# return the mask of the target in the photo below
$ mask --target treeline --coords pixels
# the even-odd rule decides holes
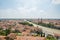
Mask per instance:
[[[50,23],[46,24],[47,23],[40,23],[39,21],[38,25],[40,25],[46,27],[57,29],[60,29],[60,27],[56,27],[55,25]]]
[[[10,28],[4,30],[3,28],[0,28],[0,35],[6,36],[11,33],[22,33],[20,31],[15,29],[13,32]]]
[[[32,26],[34,25],[27,22],[19,22],[19,24],[31,26]]]

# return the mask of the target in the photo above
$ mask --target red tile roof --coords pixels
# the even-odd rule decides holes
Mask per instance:
[[[54,33],[54,36],[56,36],[60,37],[60,34]]]
[[[44,37],[39,37],[27,36],[17,36],[17,39],[13,39],[16,40],[46,40],[46,38]],[[7,36],[0,36],[0,40],[5,40],[7,39],[3,39]]]

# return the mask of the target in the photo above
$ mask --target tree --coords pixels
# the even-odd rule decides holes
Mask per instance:
[[[51,35],[49,35],[45,38],[48,40],[58,40],[56,38]]]
[[[29,24],[29,26],[33,26],[33,24]]]
[[[5,32],[6,37],[9,33],[10,35],[10,29],[6,29],[5,31],[4,29]]]

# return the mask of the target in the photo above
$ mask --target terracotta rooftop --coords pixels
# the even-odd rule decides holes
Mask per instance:
[[[54,33],[54,36],[56,36],[60,37],[60,34]]]
[[[46,40],[46,38],[44,37],[39,37],[27,36],[17,36],[17,39],[13,39],[16,40]],[[7,39],[3,39],[6,37],[4,36],[0,36],[0,40],[5,40]]]
[[[0,36],[0,40],[5,40],[5,36]]]
[[[17,39],[14,40],[47,40],[43,37],[39,37],[27,36],[17,36]]]

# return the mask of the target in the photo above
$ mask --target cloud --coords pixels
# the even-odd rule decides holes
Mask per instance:
[[[0,9],[1,10],[0,13],[1,13],[0,16],[2,18],[9,18],[7,17],[12,18],[38,18],[39,16],[39,14],[40,16],[42,12],[43,14],[44,10],[39,10],[35,7],[36,8],[31,8],[27,9],[29,8],[19,7],[21,8],[11,9],[1,9],[3,10]]]
[[[8,7],[8,8],[5,8],[5,9],[3,8],[3,9],[0,9],[0,18],[41,18],[42,17],[42,18],[45,18],[45,17],[54,17],[54,12],[56,12],[54,9],[56,8],[53,7],[50,0],[14,0],[15,1],[14,3],[15,3],[14,5],[15,5],[15,8],[12,8],[12,2],[10,6],[11,6],[11,8]],[[54,3],[55,4],[55,2],[57,2],[58,1],[52,0],[52,3]],[[16,2],[16,3],[15,2]],[[16,5],[15,4],[16,4]],[[6,5],[7,6],[7,5]],[[51,8],[52,7],[52,8]],[[56,16],[56,15],[55,15]],[[57,17],[58,17],[58,16]]]
[[[52,3],[55,4],[60,4],[60,0],[52,0]]]

